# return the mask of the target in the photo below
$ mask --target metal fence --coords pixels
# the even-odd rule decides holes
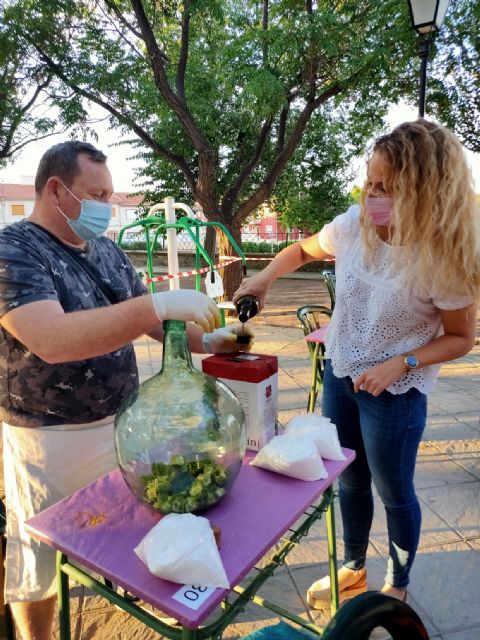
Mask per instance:
[[[288,245],[298,241],[304,237],[302,232],[294,232],[282,231],[274,233],[259,233],[242,231],[241,237],[242,247],[245,252],[260,253],[276,253]]]
[[[244,252],[251,253],[266,253],[273,254],[278,252],[286,246],[295,242],[302,237],[302,234],[296,234],[285,232],[262,234],[251,232],[242,232],[241,237],[241,246]],[[125,233],[122,243],[122,247],[126,249],[132,249],[141,250],[146,248],[144,233]],[[188,233],[182,231],[177,234],[177,245],[179,251],[195,251],[195,245]],[[166,241],[165,236],[159,235],[157,246],[159,250],[166,250]],[[205,240],[205,230],[203,227],[200,231],[200,240],[203,246]],[[112,240],[116,241],[118,237],[118,233],[109,233],[108,235]]]

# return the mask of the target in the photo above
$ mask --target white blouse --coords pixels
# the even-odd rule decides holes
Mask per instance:
[[[348,376],[353,380],[369,368],[396,355],[407,354],[424,345],[443,333],[439,309],[448,310],[463,308],[471,302],[466,296],[460,296],[447,298],[432,291],[422,293],[414,287],[407,286],[406,269],[402,267],[402,247],[394,247],[378,239],[374,249],[372,260],[367,263],[363,257],[359,205],[352,205],[346,213],[338,216],[318,233],[318,239],[321,249],[336,257],[336,302],[326,339],[327,356],[331,359],[334,373],[338,377]],[[426,394],[432,390],[439,372],[441,365],[433,365],[409,371],[387,388],[393,395],[403,393],[413,387]],[[400,255],[393,261],[394,252]]]

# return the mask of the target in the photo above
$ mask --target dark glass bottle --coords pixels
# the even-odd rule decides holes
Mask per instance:
[[[236,311],[240,322],[244,323],[255,316],[259,310],[259,300],[256,296],[252,295],[245,295],[238,299],[236,303]]]
[[[155,510],[164,513],[179,513],[199,511],[218,502],[232,485],[240,469],[246,446],[245,417],[238,399],[224,383],[197,370],[193,365],[187,339],[185,322],[169,320],[164,322],[163,362],[161,371],[143,383],[122,405],[115,419],[115,446],[118,463],[128,485],[138,498]]]

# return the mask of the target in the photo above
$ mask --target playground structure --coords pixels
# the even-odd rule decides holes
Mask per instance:
[[[155,290],[155,281],[153,267],[153,254],[157,246],[159,235],[166,233],[167,241],[168,269],[170,284],[170,289],[178,289],[180,275],[178,263],[177,230],[185,231],[191,239],[195,247],[195,262],[196,268],[192,273],[196,275],[195,286],[198,292],[201,287],[201,272],[210,272],[210,282],[215,283],[215,268],[224,266],[238,260],[242,262],[243,275],[246,275],[246,259],[244,254],[225,226],[218,222],[206,222],[196,219],[192,210],[189,206],[183,203],[176,203],[172,197],[165,197],[164,202],[152,206],[145,218],[124,226],[120,231],[117,242],[121,247],[125,231],[138,227],[144,231],[147,254],[147,268],[148,284],[152,294]],[[202,245],[200,238],[200,227],[210,227],[221,230],[226,236],[237,256],[230,259],[222,260],[215,266],[212,260]],[[187,215],[176,219],[175,209],[183,210]],[[199,264],[202,256],[208,266],[202,270]],[[158,211],[164,211],[164,215],[157,215]]]

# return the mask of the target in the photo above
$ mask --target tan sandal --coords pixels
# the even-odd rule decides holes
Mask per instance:
[[[385,584],[383,588],[381,589],[381,593],[399,600],[405,602],[407,602],[408,593],[407,588],[397,588],[390,586],[392,585]],[[403,590],[402,594],[398,593],[397,589]],[[395,591],[391,591],[391,589],[395,589]]]
[[[366,569],[357,570],[357,571],[342,567],[338,572],[338,576],[339,596],[340,602],[347,600],[367,591]],[[326,576],[311,585],[307,592],[307,601],[309,606],[314,609],[324,609],[330,606],[331,599],[330,576]]]

